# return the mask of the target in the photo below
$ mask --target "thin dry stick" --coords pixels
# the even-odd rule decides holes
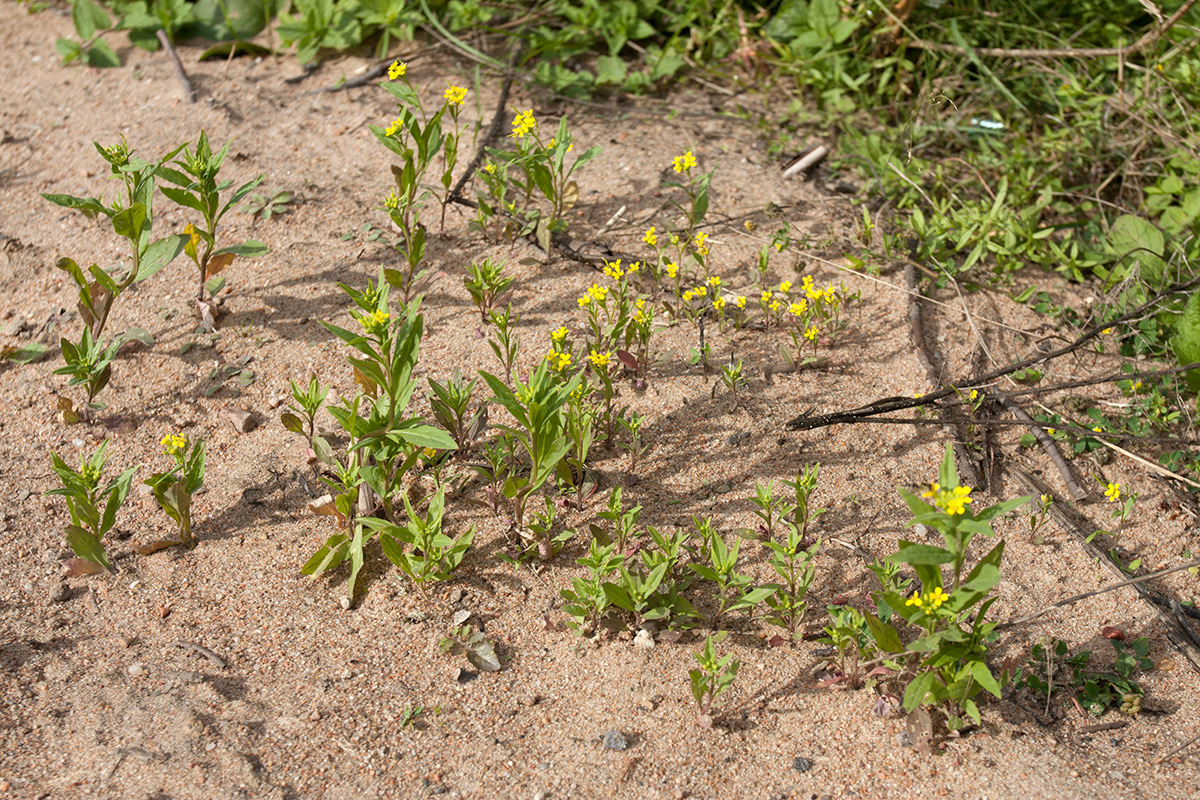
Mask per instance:
[[[212,650],[201,645],[180,640],[171,643],[176,647],[192,651],[205,657],[219,669],[225,669],[227,665],[225,661]]]
[[[196,99],[196,91],[182,64],[176,51],[166,33],[164,29],[159,29],[156,33],[158,40],[174,65],[178,80],[183,90],[185,98],[188,103],[194,103]]]
[[[1004,394],[998,392],[993,394],[1007,410],[1020,420],[1026,423],[1046,454],[1059,472],[1064,480],[1073,500],[1077,502],[1085,500],[1088,496],[1088,492],[1080,483],[1070,466],[1064,459],[1055,442],[1046,431],[1043,425],[1030,418],[1022,408]]]
[[[936,388],[943,385],[937,370],[932,361],[922,329],[920,303],[921,294],[918,290],[914,266],[911,262],[905,265],[904,277],[909,293],[908,315],[910,326],[910,337],[919,362],[925,370],[931,385]],[[961,476],[967,485],[980,486],[979,476],[964,443],[968,437],[957,423],[952,424],[948,423],[942,428],[953,442],[957,465]]]
[[[1195,4],[1196,0],[1187,0],[1171,17],[1127,47],[1105,48],[1062,48],[1058,49],[1002,48],[967,48],[957,45],[930,42],[916,38],[909,42],[909,46],[932,51],[964,55],[971,53],[984,57],[1041,59],[1118,57],[1122,61],[1132,55],[1154,44]]]
[[[1072,596],[1058,601],[1038,611],[1023,617],[998,624],[996,630],[1018,626],[1039,618],[1057,608],[1073,604],[1082,600],[1110,592],[1118,589],[1143,583],[1173,573],[1200,566],[1200,558],[1190,562],[1163,569],[1156,572],[1111,584],[1096,590]]]
[[[952,383],[945,389],[928,394],[921,398],[901,397],[888,397],[848,411],[812,416],[807,412],[796,417],[786,423],[785,428],[789,430],[808,430],[846,422],[854,422],[864,417],[869,417],[924,405],[960,392],[962,387]],[[1095,325],[1083,333],[1073,342],[1055,350],[1019,361],[980,377],[973,382],[977,385],[985,384],[1029,366],[1074,352],[1107,328],[1135,318],[1156,305],[1165,297],[1182,292],[1200,284],[1200,276],[1189,281],[1168,287],[1134,310],[1107,322]]]
[[[1154,763],[1157,764],[1167,759],[1172,757],[1186,749],[1198,741],[1200,741],[1200,734],[1199,734],[1170,752],[1155,759]]]
[[[1178,630],[1178,622],[1149,597],[1149,592],[1142,583],[1146,578],[1128,583],[1150,606],[1153,612],[1163,624],[1168,639],[1178,652],[1186,658],[1196,671],[1200,673],[1200,651]],[[1051,503],[1049,510],[1056,522],[1076,540],[1089,556],[1124,580],[1125,576],[1123,569],[1112,561],[1107,553],[1088,540],[1088,534],[1082,530],[1072,517],[1071,518],[1056,501]],[[1023,470],[1015,469],[1014,474],[1018,481],[1029,490],[1039,494],[1047,493],[1044,487]]]

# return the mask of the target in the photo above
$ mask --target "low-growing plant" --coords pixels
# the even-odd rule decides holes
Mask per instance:
[[[463,280],[473,302],[480,313],[482,321],[485,325],[489,323],[490,315],[498,306],[501,298],[510,290],[515,278],[504,276],[504,263],[495,263],[490,259],[486,259],[482,262],[473,262]]]
[[[360,518],[362,524],[378,533],[384,554],[401,571],[422,589],[427,583],[447,580],[461,563],[475,536],[475,526],[471,525],[466,532],[455,538],[443,532],[443,519],[445,511],[445,488],[440,486],[429,502],[425,517],[421,517],[411,504],[407,492],[401,495],[406,513],[405,526],[399,526],[389,521],[371,517]]]
[[[254,193],[239,206],[239,212],[250,215],[255,223],[258,220],[268,221],[273,217],[282,215],[291,209],[291,205],[295,199],[295,193],[288,190],[280,190],[267,195]]]
[[[691,690],[698,707],[697,724],[704,728],[710,728],[713,723],[712,713],[714,702],[732,686],[735,680],[741,663],[730,654],[718,659],[715,646],[724,640],[727,633],[723,631],[713,636],[707,636],[703,650],[695,655],[700,669],[689,670]]]
[[[500,364],[504,375],[511,381],[513,369],[520,350],[520,335],[513,329],[520,318],[520,314],[514,314],[511,302],[503,312],[492,310],[489,314],[489,319],[495,331],[495,339],[489,339],[488,343]]]
[[[618,553],[614,543],[602,544],[593,537],[587,555],[577,559],[576,563],[587,568],[589,573],[587,578],[572,577],[571,588],[561,590],[560,594],[564,601],[563,609],[570,617],[567,623],[570,628],[581,635],[598,632],[601,622],[610,606],[609,594],[604,590],[605,580],[623,564],[625,558]]]
[[[468,625],[460,625],[452,628],[447,635],[440,639],[438,645],[440,650],[453,656],[464,655],[471,665],[482,671],[489,672],[499,671],[501,664],[492,642],[488,641],[482,632]]]
[[[46,494],[64,496],[72,522],[64,528],[68,544],[77,557],[67,566],[73,574],[93,574],[108,570],[110,565],[102,539],[115,525],[117,513],[127,498],[137,466],[126,470],[102,486],[103,471],[108,458],[109,440],[105,439],[89,457],[81,459],[80,468],[76,470],[67,465],[55,452],[51,452],[53,469],[61,483],[61,487],[49,490]]]
[[[638,532],[638,526],[642,505],[636,505],[628,509],[623,508],[623,488],[618,486],[611,491],[606,511],[601,512],[597,515],[600,519],[608,521],[611,525],[611,532],[602,532],[602,529],[594,528],[594,533],[610,540],[615,544],[617,553],[626,554]]]
[[[1013,679],[1013,687],[1046,696],[1047,711],[1053,694],[1062,691],[1071,694],[1079,705],[1095,716],[1100,716],[1115,706],[1124,714],[1132,716],[1140,712],[1144,690],[1133,677],[1135,672],[1153,669],[1153,662],[1148,658],[1149,642],[1145,636],[1128,642],[1115,639],[1111,641],[1116,652],[1111,669],[1099,671],[1089,669],[1093,653],[1087,650],[1070,653],[1067,643],[1061,640],[1048,639],[1033,646],[1027,663],[1019,669]]]
[[[186,144],[181,157],[173,162],[181,171],[164,166],[159,169],[158,175],[176,187],[160,186],[162,193],[177,204],[200,213],[204,221],[198,226],[189,224],[186,231],[191,235],[183,250],[199,270],[198,301],[203,301],[205,292],[214,298],[225,285],[226,279],[220,274],[230,267],[237,257],[258,258],[270,252],[266,245],[256,240],[248,240],[240,244],[216,249],[218,224],[227,212],[261,183],[265,176],[261,174],[237,188],[222,204],[221,192],[233,185],[231,181],[218,182],[218,176],[229,150],[232,139],[216,154],[211,151],[206,132],[202,130],[197,140],[194,153]]]
[[[689,563],[688,567],[700,577],[715,584],[717,589],[716,608],[708,620],[714,630],[721,616],[729,611],[750,610],[775,594],[780,587],[773,584],[756,587],[752,586],[752,577],[736,571],[741,541],[735,534],[731,545],[718,533],[714,532],[707,540],[707,547],[702,551],[703,563]]]
[[[749,500],[754,506],[752,512],[762,521],[757,530],[762,539],[772,539],[775,527],[783,518],[787,514],[790,507],[782,497],[776,497],[774,480],[770,479],[765,485],[756,481],[755,486],[756,495]]]
[[[163,438],[162,443],[166,454],[174,460],[174,466],[165,472],[156,473],[143,482],[150,487],[158,504],[175,523],[179,532],[179,543],[188,549],[195,549],[196,543],[192,528],[192,499],[203,485],[205,473],[205,443],[203,438],[193,442],[183,435],[173,433]]]

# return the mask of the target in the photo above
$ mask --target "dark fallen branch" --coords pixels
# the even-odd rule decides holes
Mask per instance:
[[[1030,418],[1017,404],[1004,394],[1000,393],[993,393],[1000,403],[1021,422],[1025,423],[1064,480],[1073,500],[1077,502],[1085,500],[1088,496],[1088,492],[1080,483],[1070,465],[1065,461],[1054,440],[1046,431],[1043,425]]]
[[[864,418],[925,405],[952,395],[958,395],[974,386],[980,386],[1033,365],[1072,353],[1097,336],[1105,329],[1140,316],[1160,302],[1165,297],[1185,291],[1200,284],[1200,276],[1189,281],[1167,288],[1136,309],[1107,322],[1094,325],[1071,343],[1055,350],[1019,361],[975,379],[969,383],[949,383],[946,388],[918,398],[906,397],[887,397],[851,410],[820,415],[802,414],[787,422],[785,426],[786,430],[811,430],[836,424],[857,422]]]
[[[919,362],[925,370],[931,386],[938,387],[943,385],[928,349],[922,328],[920,302],[921,296],[918,288],[914,266],[911,262],[905,265],[904,277],[908,291],[908,316],[910,327],[910,338]],[[953,443],[958,470],[961,478],[968,486],[980,486],[979,476],[973,460],[967,450],[965,444],[967,437],[960,423],[956,421],[952,423],[947,421],[943,428],[946,435]]]
[[[185,99],[189,103],[194,103],[196,99],[196,91],[180,60],[178,55],[164,29],[159,29],[156,33],[157,38],[164,50],[170,58],[175,68],[177,78],[183,90]]]
[[[1059,500],[1052,500],[1048,511],[1058,525],[1078,542],[1088,557],[1105,566],[1139,594],[1148,604],[1164,626],[1168,640],[1189,662],[1200,673],[1200,649],[1192,645],[1188,635],[1181,632],[1179,621],[1171,614],[1169,601],[1165,609],[1160,605],[1162,601],[1155,597],[1143,583],[1152,578],[1200,564],[1200,559],[1148,575],[1127,579],[1123,567],[1115,563],[1109,554],[1089,540],[1089,532],[1084,531],[1071,515],[1067,514]],[[1022,470],[1016,469],[1013,474],[1026,490],[1038,495],[1051,494],[1046,487]],[[1028,621],[1023,618],[1004,625],[1008,627]],[[1079,598],[1100,593],[1106,590],[1099,590]],[[1030,618],[1035,618],[1045,612],[1040,612]],[[1067,601],[1062,601],[1057,605],[1064,605]]]

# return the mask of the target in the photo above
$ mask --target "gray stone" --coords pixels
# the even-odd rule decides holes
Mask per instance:
[[[794,758],[792,766],[797,772],[804,773],[810,770],[814,763],[809,759],[798,756]]]
[[[603,744],[606,749],[617,751],[622,751],[628,748],[628,741],[624,734],[618,730],[612,730],[602,733],[600,737]]]

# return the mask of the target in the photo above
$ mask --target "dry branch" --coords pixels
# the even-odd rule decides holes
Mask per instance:
[[[177,78],[183,90],[185,98],[188,103],[194,103],[196,99],[196,91],[189,77],[186,72],[176,51],[166,33],[164,29],[159,29],[156,33],[157,38],[175,67]]]

